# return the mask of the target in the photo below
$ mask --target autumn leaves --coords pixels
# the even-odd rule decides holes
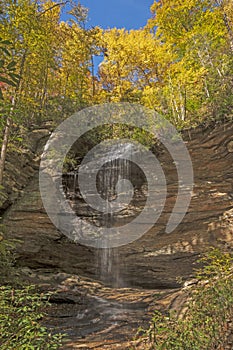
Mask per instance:
[[[136,102],[155,109],[180,126],[198,123],[205,116],[225,114],[230,103],[232,62],[231,45],[232,23],[232,3],[227,0],[187,0],[181,1],[173,0],[155,1],[151,8],[152,16],[145,28],[135,30],[90,28],[86,25],[87,11],[80,4],[75,6],[68,12],[73,15],[66,21],[61,21],[64,3],[58,4],[49,0],[40,3],[23,0],[14,1],[4,0],[2,6],[0,32],[1,39],[10,41],[13,46],[12,55],[17,65],[17,73],[21,75],[17,98],[18,108],[26,117],[29,122],[49,117],[62,118],[85,106],[98,103],[124,101]],[[97,76],[94,61],[95,55],[103,58]],[[3,90],[6,100],[13,92],[13,86],[8,86]]]

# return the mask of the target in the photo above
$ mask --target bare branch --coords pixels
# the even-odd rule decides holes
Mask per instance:
[[[54,8],[60,6],[67,5],[65,4],[69,3],[69,0],[67,0],[67,1],[59,3],[54,4],[54,5],[47,9],[41,12],[36,16],[39,17],[43,15],[47,12],[52,10]]]

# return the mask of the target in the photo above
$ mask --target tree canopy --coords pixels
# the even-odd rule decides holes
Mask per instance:
[[[0,7],[0,55],[1,127],[4,135],[10,120],[25,127],[43,122],[43,120],[62,120],[81,108],[98,103],[125,101],[135,102],[156,110],[171,121],[174,125],[180,128],[194,126],[205,120],[221,118],[232,113],[233,33],[233,4],[231,0],[165,0],[155,1],[151,7],[151,15],[145,27],[137,30],[115,29],[105,29],[88,26],[88,9],[81,5],[70,1],[59,2],[50,0],[37,1],[33,0],[2,0]],[[103,57],[96,74],[95,56]],[[64,21],[62,15],[64,11],[68,12],[68,19]]]

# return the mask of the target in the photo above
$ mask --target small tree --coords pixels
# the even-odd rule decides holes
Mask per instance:
[[[10,86],[17,88],[19,84],[19,76],[16,72],[16,62],[13,60],[10,49],[11,47],[11,42],[7,40],[0,39],[0,50],[2,57],[0,60],[0,98],[2,106],[1,105],[4,114],[5,104],[3,103],[4,97],[3,90]],[[12,122],[11,116],[13,111],[15,101],[12,97],[11,103],[11,107],[8,116],[2,119],[6,121],[3,124],[4,131],[3,132],[3,138],[1,147],[0,160],[0,185],[2,184],[3,178],[3,173],[5,165],[6,155],[8,143],[10,135],[10,130]]]

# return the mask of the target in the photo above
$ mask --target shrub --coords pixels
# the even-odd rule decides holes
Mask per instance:
[[[0,284],[8,282],[14,274],[13,263],[14,265],[14,257],[12,251],[13,246],[14,246],[13,242],[11,242],[5,239],[3,234],[1,231],[3,231],[3,225],[0,225],[0,280]]]
[[[199,281],[196,286],[191,287],[187,296],[187,310],[182,319],[178,318],[175,312],[169,312],[166,316],[156,310],[151,321],[150,328],[144,332],[143,341],[145,344],[145,349],[165,350],[205,350],[216,349],[218,345],[222,344],[222,341],[227,320],[231,318],[233,305],[233,257],[228,253],[223,253],[217,249],[213,249],[200,260],[206,265],[201,269],[196,272],[196,276]]]
[[[2,286],[0,289],[0,326],[1,330],[0,337],[0,346],[1,350],[18,349],[23,350],[27,350],[31,349],[35,350],[58,349],[61,344],[62,336],[61,334],[52,334],[47,328],[41,325],[41,321],[44,315],[42,311],[46,303],[46,296],[36,293],[35,287],[31,286],[20,289],[14,289],[9,286]]]
[[[9,284],[9,275],[14,276],[13,260],[11,251],[12,245],[0,235],[0,270],[1,268],[0,292],[0,350],[44,350],[49,349],[54,350],[59,348],[62,342],[63,335],[59,334],[54,334],[47,328],[43,326],[42,321],[45,314],[44,310],[48,302],[48,295],[41,294],[37,292],[35,286],[27,286],[20,288],[10,285]],[[13,282],[12,277],[10,282]]]

